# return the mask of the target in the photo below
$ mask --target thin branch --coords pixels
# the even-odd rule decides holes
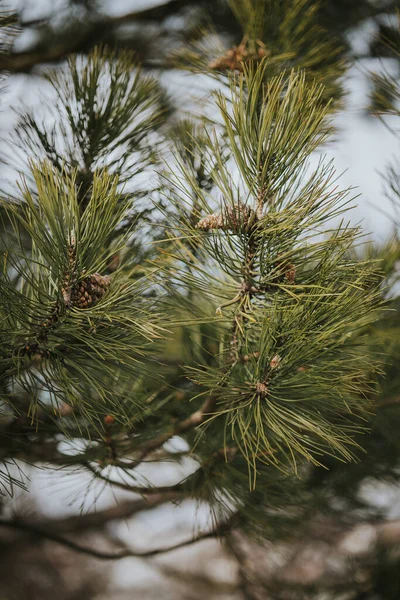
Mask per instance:
[[[246,570],[244,565],[245,561],[245,556],[244,558],[243,553],[238,544],[236,544],[234,538],[231,534],[227,536],[227,547],[231,554],[235,559],[237,561],[239,573],[239,590],[242,592],[244,600],[257,600],[256,596],[252,593],[251,589],[251,583],[248,578],[246,574]]]
[[[127,549],[120,552],[102,552],[91,548],[85,547],[61,536],[36,526],[20,521],[8,521],[4,519],[0,519],[0,526],[18,530],[34,536],[60,544],[70,549],[79,553],[88,555],[101,560],[117,560],[128,557],[139,558],[151,558],[155,556],[188,546],[205,539],[220,537],[226,534],[231,526],[229,522],[221,525],[215,529],[201,534],[189,540],[184,541],[165,548],[160,548],[144,552],[137,552]]]
[[[173,501],[180,497],[174,493],[159,494],[145,495],[141,498],[129,501],[119,502],[115,505],[101,511],[92,512],[59,520],[52,520],[38,526],[44,529],[59,533],[69,533],[100,529],[106,524],[114,520],[125,520],[140,512],[150,510],[165,503]]]
[[[237,530],[231,530],[226,537],[226,545],[236,558],[240,569],[240,583],[244,598],[254,600],[267,591],[270,595],[275,590],[288,592],[291,588],[300,594],[311,588],[326,591],[333,585],[346,587],[352,584],[358,577],[357,569],[359,564],[365,576],[365,564],[373,565],[381,549],[396,546],[400,543],[400,519],[388,521],[362,521],[350,527],[336,519],[310,519],[303,535],[295,540],[283,542],[282,551],[285,550],[286,558],[282,564],[268,574],[264,568],[274,551],[273,544],[262,545],[249,540],[244,533]],[[332,581],[330,565],[334,561],[344,566]],[[317,554],[319,558],[316,563],[313,559]]]
[[[0,71],[16,72],[29,72],[37,65],[42,63],[59,62],[69,54],[79,51],[87,50],[102,41],[104,34],[109,34],[111,30],[127,23],[137,21],[159,21],[164,19],[190,4],[191,0],[170,0],[160,6],[115,17],[99,17],[89,22],[89,19],[83,22],[81,31],[76,31],[73,36],[70,35],[58,43],[45,48],[35,48],[29,51],[0,55]]]
[[[192,0],[170,0],[160,5],[140,11],[128,13],[123,15],[114,17],[113,19],[114,23],[121,24],[134,20],[145,21],[158,21],[163,20],[168,17],[175,14],[178,11],[187,6],[190,6]]]
[[[0,71],[4,71],[16,73],[22,72],[29,73],[37,64],[56,62],[60,61],[69,54],[76,52],[86,45],[92,32],[90,34],[71,36],[69,38],[49,47],[49,48],[33,50],[25,52],[6,54],[0,56]]]
[[[187,418],[176,425],[175,425],[174,429],[155,438],[143,445],[138,458],[134,466],[138,466],[148,455],[162,446],[166,442],[174,436],[179,435],[197,427],[206,421],[215,411],[216,400],[213,396],[209,396],[205,401],[200,409],[193,413]]]
[[[395,405],[400,404],[400,396],[395,397],[389,398],[380,402],[376,404],[376,408],[378,409],[383,408],[390,406],[394,406]]]
[[[110,479],[102,474],[98,471],[89,463],[84,463],[84,467],[88,469],[89,471],[95,475],[95,477],[112,485],[124,490],[143,495],[163,494],[170,493],[175,493],[179,492],[182,488],[181,482],[168,486],[151,487],[147,487],[132,485],[128,483],[117,481]]]

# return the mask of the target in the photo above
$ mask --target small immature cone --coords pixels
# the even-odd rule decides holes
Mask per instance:
[[[226,53],[213,61],[208,65],[211,70],[228,71],[237,71],[241,72],[243,69],[242,63],[245,59],[247,54],[245,48],[241,45],[237,47],[235,46],[226,51]]]
[[[256,386],[256,391],[257,395],[261,397],[261,398],[265,398],[267,394],[268,390],[266,383],[262,382],[257,382],[255,388]]]
[[[62,417],[67,417],[72,415],[74,411],[73,407],[70,405],[64,402],[60,405],[59,410],[59,416]]]
[[[282,276],[290,283],[294,283],[296,276],[296,268],[294,264],[285,259],[282,260],[278,255],[278,259],[275,265],[280,271],[280,276]]]
[[[249,362],[251,359],[255,359],[259,358],[260,354],[259,352],[252,352],[254,353],[244,355],[242,361],[245,363]]]
[[[238,205],[226,207],[224,214],[216,213],[208,215],[199,221],[196,227],[204,231],[208,231],[214,229],[229,230],[234,232],[247,227],[254,223],[257,217],[253,209],[243,203],[239,203]]]
[[[293,283],[295,282],[296,270],[295,266],[293,264],[289,264],[291,265],[288,265],[288,269],[285,274],[286,279],[291,283]]]
[[[233,231],[238,230],[242,227],[246,227],[254,220],[255,214],[253,210],[248,206],[242,203],[237,204],[239,205],[231,206],[227,206],[224,222],[225,228]]]
[[[281,362],[281,358],[277,353],[271,360],[269,364],[271,369],[275,369],[279,367]]]

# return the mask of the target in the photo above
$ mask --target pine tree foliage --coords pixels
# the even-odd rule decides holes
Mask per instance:
[[[229,5],[243,32],[243,38],[238,44],[227,49],[222,40],[213,31],[211,23],[209,30],[201,31],[200,41],[195,41],[190,49],[184,48],[177,56],[178,63],[195,72],[214,74],[219,78],[224,74],[236,71],[240,73],[248,62],[260,62],[265,56],[269,58],[268,69],[263,70],[266,78],[275,76],[285,69],[289,70],[293,68],[304,69],[311,81],[316,80],[324,85],[324,96],[326,100],[339,99],[342,93],[339,79],[344,72],[345,66],[340,46],[324,30],[318,23],[319,4],[308,0],[283,0],[230,0]]]
[[[18,21],[15,13],[0,9],[0,57],[8,54],[10,50],[13,41],[19,31],[17,25]],[[6,79],[6,74],[0,71],[0,94],[3,93]]]
[[[31,111],[22,114],[14,138],[25,156],[44,159],[30,166],[17,191],[2,201],[0,369],[1,412],[7,431],[1,446],[0,485],[20,483],[8,466],[14,459],[86,469],[98,485],[107,484],[144,495],[169,494],[175,502],[189,497],[210,504],[217,523],[229,523],[261,538],[286,539],[305,528],[315,513],[348,518],[368,512],[357,493],[368,474],[378,478],[398,478],[399,442],[392,429],[399,419],[396,406],[398,343],[398,299],[393,297],[400,248],[396,234],[383,249],[362,244],[362,231],[348,223],[347,213],[352,203],[351,191],[339,189],[333,165],[322,160],[313,168],[309,160],[329,138],[331,97],[340,95],[339,75],[344,71],[339,51],[315,24],[315,3],[232,0],[231,8],[243,28],[243,40],[233,50],[207,48],[189,56],[193,69],[205,71],[230,84],[213,96],[219,119],[201,122],[184,119],[167,128],[168,102],[157,80],[142,73],[130,54],[98,48],[85,57],[71,57],[66,68],[47,75],[54,96],[45,103],[45,118]],[[192,474],[165,487],[148,480],[140,468],[146,462],[178,461],[184,457],[192,458]],[[153,183],[143,183],[140,175],[158,170],[161,201],[154,206]],[[178,452],[173,444],[178,436],[187,444]],[[166,165],[161,172],[161,152],[166,152]],[[382,298],[392,310],[382,311]]]
[[[369,434],[359,439],[364,451],[358,454],[357,462],[344,465],[325,454],[322,460],[325,469],[312,467],[306,478],[306,486],[309,497],[305,504],[338,523],[354,526],[361,523],[385,523],[389,512],[395,515],[395,506],[385,507],[374,499],[384,500],[390,489],[397,489],[399,482],[400,443],[397,433],[399,422],[399,324],[398,272],[400,249],[398,228],[399,224],[399,182],[397,161],[388,166],[384,182],[387,196],[392,204],[393,232],[387,241],[380,244],[371,242],[358,250],[357,256],[378,261],[382,272],[381,294],[387,306],[378,319],[367,331],[367,344],[381,353],[381,373],[377,378],[377,386]],[[309,589],[305,587],[295,591],[285,587],[276,592],[278,598],[292,592],[294,598],[320,598],[322,593],[328,598],[378,598],[384,600],[398,596],[398,542],[394,539],[393,546],[385,547],[378,545],[368,557],[361,556],[350,566],[350,577],[347,583],[323,581]],[[396,63],[392,63],[390,71],[383,65],[382,74],[372,74],[373,91],[370,108],[396,136],[396,122],[393,117],[398,116],[399,83]],[[398,55],[398,31],[392,31],[391,42],[386,38],[387,47],[392,57]],[[365,494],[365,489],[374,490],[375,498]]]
[[[80,186],[80,201],[84,207],[89,198],[94,171],[105,167],[112,173],[118,176],[120,184],[125,184],[125,194],[136,178],[154,162],[158,128],[163,124],[168,113],[168,104],[166,95],[156,80],[150,76],[143,75],[131,52],[122,50],[118,52],[97,46],[88,58],[81,56],[70,56],[66,69],[49,72],[46,77],[52,89],[44,98],[46,109],[45,119],[39,121],[39,116],[30,111],[22,113],[14,138],[15,145],[21,148],[25,159],[33,156],[48,159],[58,171],[77,172],[77,181]],[[136,184],[134,193],[137,197],[141,195]]]
[[[12,230],[6,247],[20,249],[5,254],[3,273],[4,288],[3,375],[5,400],[11,402],[19,388],[29,394],[32,416],[54,413],[51,426],[45,422],[41,431],[49,442],[58,431],[87,440],[71,459],[58,455],[57,461],[83,464],[100,480],[115,481],[107,466],[111,463],[137,491],[149,489],[134,471],[147,455],[175,435],[185,435],[200,466],[191,476],[173,487],[181,494],[211,501],[219,512],[239,511],[259,531],[263,520],[252,490],[257,485],[262,498],[267,489],[272,507],[272,487],[281,503],[283,493],[291,503],[287,475],[294,469],[301,473],[303,460],[319,464],[326,453],[352,459],[355,434],[368,410],[369,377],[373,370],[360,334],[376,316],[373,265],[348,258],[358,232],[347,225],[334,226],[331,221],[347,209],[347,194],[333,189],[334,176],[331,166],[321,164],[315,172],[306,171],[307,157],[326,139],[328,111],[321,85],[307,83],[304,73],[283,74],[265,83],[269,60],[248,67],[232,81],[231,97],[216,96],[226,140],[184,120],[170,132],[177,144],[176,173],[168,185],[170,206],[165,212],[165,239],[158,242],[159,256],[146,269],[159,271],[158,280],[125,278],[133,257],[128,253],[123,267],[111,276],[105,274],[112,257],[121,253],[133,234],[123,226],[132,211],[131,196],[119,193],[116,176],[94,172],[89,200],[82,205],[82,183],[71,159],[44,163],[33,169],[35,184],[22,186],[24,200],[6,204]],[[161,333],[153,302],[173,319],[167,325],[185,349],[185,359],[178,349],[178,368],[167,367],[172,340],[161,354],[147,345]],[[154,352],[162,365],[163,384],[151,383],[144,375]],[[33,123],[26,131],[35,141],[38,129]],[[97,60],[97,51],[88,60],[89,66]],[[287,474],[277,478],[275,466]],[[237,181],[231,176],[232,168],[240,174]]]
[[[379,72],[372,72],[370,77],[372,88],[370,95],[370,101],[369,110],[376,114],[394,115],[399,116],[399,85],[398,81],[399,77],[400,59],[400,29],[399,25],[400,19],[400,12],[398,9],[391,21],[395,25],[391,30],[391,37],[385,36],[380,40],[391,60],[391,71],[381,62]]]
[[[5,54],[9,52],[12,41],[18,31],[17,25],[18,21],[15,13],[9,11],[1,10],[0,13],[0,54]]]
[[[111,257],[126,246],[130,231],[113,240],[115,230],[129,214],[131,203],[129,197],[122,198],[117,189],[117,179],[105,172],[95,173],[90,198],[84,213],[80,211],[75,173],[56,172],[49,163],[43,163],[32,167],[38,198],[33,197],[25,183],[21,187],[22,199],[17,205],[11,201],[4,206],[13,230],[3,244],[11,250],[3,252],[1,287],[1,365],[3,396],[2,402],[12,401],[12,395],[24,389],[31,399],[29,413],[34,420],[39,406],[47,407],[57,415],[64,404],[70,406],[77,428],[97,427],[101,416],[113,409],[122,421],[129,421],[141,400],[132,395],[132,380],[140,375],[140,363],[146,346],[161,334],[151,301],[146,304],[143,294],[148,284],[140,278],[134,281],[122,276],[118,269],[112,276],[102,275]],[[29,237],[30,249],[26,251],[22,235]],[[129,396],[129,414],[125,411],[124,402]]]
[[[347,253],[357,237],[357,231],[344,223],[334,227],[331,220],[346,211],[346,193],[333,189],[333,168],[321,164],[316,171],[305,176],[305,161],[323,139],[327,109],[323,104],[321,87],[307,85],[303,74],[277,77],[264,86],[267,60],[256,69],[244,68],[244,75],[234,80],[229,104],[221,93],[217,98],[229,141],[233,162],[225,162],[220,152],[218,138],[211,136],[207,139],[207,153],[216,163],[209,172],[219,194],[218,209],[181,163],[181,201],[190,207],[195,200],[203,208],[196,227],[179,219],[178,241],[198,237],[201,254],[194,259],[192,252],[177,252],[180,261],[192,263],[191,268],[175,276],[186,289],[196,287],[196,313],[200,297],[220,315],[219,335],[214,339],[218,350],[212,363],[189,368],[188,375],[199,387],[200,395],[213,397],[215,406],[210,435],[214,436],[218,421],[222,419],[226,444],[237,446],[249,463],[255,479],[259,463],[296,465],[299,456],[318,463],[318,455],[326,453],[339,453],[348,461],[351,457],[352,434],[357,430],[356,417],[368,411],[367,389],[371,366],[359,334],[375,317],[373,308],[376,301],[371,264],[349,260]],[[241,180],[234,182],[231,169],[237,169]]]

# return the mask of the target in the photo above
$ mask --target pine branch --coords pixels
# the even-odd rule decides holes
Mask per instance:
[[[260,462],[286,469],[289,462],[297,470],[297,456],[319,464],[318,457],[331,452],[341,454],[345,460],[352,460],[354,455],[357,414],[362,420],[367,408],[371,362],[363,374],[364,346],[362,341],[357,351],[357,334],[354,328],[358,318],[360,335],[370,318],[376,320],[379,294],[373,283],[375,277],[373,264],[348,259],[350,248],[357,242],[358,231],[345,224],[332,228],[331,221],[348,209],[347,193],[336,190],[332,166],[321,166],[307,178],[305,174],[308,156],[327,138],[326,118],[329,112],[320,86],[307,84],[305,75],[294,72],[274,78],[266,83],[265,71],[270,66],[267,59],[257,65],[243,66],[243,74],[232,78],[230,99],[219,93],[217,99],[239,180],[233,180],[232,165],[226,163],[217,135],[208,137],[206,169],[221,197],[219,211],[212,210],[210,196],[181,165],[177,189],[180,197],[188,205],[190,197],[200,206],[209,207],[206,216],[200,219],[196,228],[176,218],[176,235],[179,241],[192,238],[200,231],[199,255],[193,264],[193,255],[177,246],[175,259],[191,269],[174,271],[173,277],[183,289],[195,289],[205,303],[213,303],[222,321],[214,339],[220,350],[213,359],[187,369],[188,376],[199,390],[211,390],[218,402],[212,422],[225,419],[225,443],[240,448],[255,478]],[[354,341],[347,345],[350,312]],[[198,311],[198,297],[192,307],[194,318]],[[192,303],[186,298],[181,304],[188,309]],[[174,298],[173,285],[166,287]],[[366,289],[372,294],[367,301]]]
[[[122,397],[127,395],[131,376],[137,377],[144,350],[161,332],[157,325],[153,330],[152,301],[146,302],[143,296],[144,280],[128,280],[119,272],[110,277],[101,275],[113,254],[126,245],[130,230],[110,244],[110,235],[129,212],[130,198],[121,199],[117,191],[117,180],[104,173],[94,175],[91,197],[84,212],[80,211],[74,174],[54,173],[47,163],[34,169],[39,198],[34,198],[26,185],[23,189],[24,201],[19,205],[10,202],[5,206],[15,235],[14,243],[6,241],[10,249],[20,242],[21,229],[31,238],[32,246],[30,255],[21,247],[20,254],[8,254],[1,280],[2,294],[1,309],[4,315],[1,334],[3,341],[1,353],[2,379],[15,378],[30,397],[32,415],[40,403],[36,390],[45,387],[51,396],[55,407],[61,402],[78,407],[80,415],[93,424],[113,399],[118,389]],[[9,274],[11,267],[19,274],[19,289],[10,281]]]
[[[396,405],[400,404],[400,397],[398,396],[396,397],[388,398],[381,400],[380,401],[376,403],[376,408],[379,409]]]
[[[230,0],[229,5],[244,34],[240,43],[227,49],[224,44],[225,40],[218,39],[216,32],[211,29],[205,32],[200,40],[195,40],[191,46],[175,53],[177,65],[196,73],[207,73],[226,84],[225,74],[243,72],[246,67],[257,65],[265,59],[269,58],[269,68],[264,73],[266,80],[294,68],[304,69],[310,82],[317,81],[324,84],[324,99],[329,102],[333,99],[339,100],[342,94],[340,79],[346,67],[343,57],[343,49],[334,38],[318,24],[319,4],[308,0]]]
[[[165,548],[161,548],[144,552],[137,552],[127,549],[120,552],[102,552],[91,548],[85,547],[71,540],[31,524],[18,520],[8,521],[0,518],[0,526],[21,531],[38,538],[54,542],[78,553],[84,554],[100,560],[118,560],[129,557],[136,558],[152,558],[159,555],[189,546],[203,540],[213,538],[222,538],[229,530],[231,526],[229,522],[218,526],[218,528],[202,533],[191,539]]]
[[[382,522],[366,521],[351,526],[340,523],[336,514],[333,519],[323,519],[308,523],[303,536],[290,539],[280,547],[285,560],[275,569],[266,569],[265,564],[273,560],[274,546],[271,542],[264,545],[255,543],[237,531],[231,531],[227,538],[228,546],[237,558],[241,567],[244,583],[256,597],[264,594],[291,595],[295,598],[322,593],[343,591],[357,594],[357,589],[374,585],[372,565],[379,562],[382,553],[399,546],[399,520]],[[340,567],[332,572],[331,566],[333,559]]]
[[[118,52],[104,47],[95,47],[87,57],[69,56],[67,68],[46,74],[54,94],[43,98],[43,103],[54,119],[54,123],[44,123],[41,117],[33,111],[22,112],[12,140],[13,148],[17,147],[23,163],[33,155],[51,162],[59,173],[75,173],[80,209],[84,212],[90,199],[95,171],[106,168],[119,179],[120,188],[129,178],[129,183],[124,190],[124,195],[133,202],[143,192],[134,189],[135,178],[154,164],[157,145],[156,131],[165,122],[169,109],[166,95],[155,79],[142,74],[133,54],[127,50]],[[131,205],[131,215],[126,214],[125,219],[131,223],[135,218]],[[27,180],[34,192],[34,182]],[[124,228],[130,227],[125,222]]]
[[[106,17],[99,15],[88,15],[87,19],[74,24],[74,35],[68,35],[54,43],[22,52],[9,52],[0,56],[0,71],[19,73],[30,73],[36,66],[46,63],[59,62],[72,53],[90,51],[93,47],[102,42],[105,36],[109,36],[110,32],[127,23],[138,21],[161,21],[190,4],[190,0],[169,0],[160,6],[139,11],[135,11],[118,16]],[[29,26],[29,22],[22,27]]]
[[[158,449],[166,442],[173,437],[184,433],[199,426],[208,420],[214,413],[216,405],[216,400],[211,394],[204,402],[201,408],[179,423],[175,425],[171,431],[162,434],[144,444],[139,453],[139,457],[135,463],[136,467],[142,462],[153,452]]]
[[[99,510],[62,519],[46,520],[41,520],[31,523],[40,530],[60,535],[93,531],[103,531],[105,525],[110,522],[118,520],[123,521],[141,512],[149,511],[165,503],[173,502],[179,497],[173,493],[167,494],[153,494],[144,496],[138,499],[126,501],[119,501],[114,505],[103,510]]]
[[[101,480],[112,486],[128,491],[146,496],[165,494],[171,494],[178,498],[182,495],[185,489],[181,482],[176,484],[167,486],[156,486],[150,487],[140,486],[110,479],[101,473],[89,463],[85,463],[84,467],[90,471],[96,478]],[[139,462],[134,465],[137,466],[141,463]]]
[[[235,543],[235,538],[231,534],[231,532],[229,532],[226,538],[226,545],[228,549],[237,561],[239,570],[239,588],[243,595],[243,600],[258,600],[258,596],[253,593],[252,588],[252,582],[247,576],[245,568],[245,558],[239,544]]]

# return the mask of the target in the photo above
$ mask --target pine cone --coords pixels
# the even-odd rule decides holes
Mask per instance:
[[[196,227],[205,231],[208,231],[212,229],[223,229],[223,224],[222,215],[215,213],[208,215],[199,221]]]
[[[286,279],[291,283],[294,283],[295,281],[296,273],[296,269],[294,265],[292,264],[290,264],[285,274]]]
[[[77,308],[85,309],[92,306],[106,293],[109,288],[111,281],[110,276],[103,276],[97,273],[95,273],[78,282],[71,291],[71,305]]]
[[[259,47],[256,53],[248,51],[245,43],[241,43],[239,46],[235,46],[227,50],[225,54],[212,61],[208,66],[210,70],[229,71],[234,71],[243,72],[243,63],[253,60],[255,61],[260,60],[268,54],[263,47]]]
[[[236,231],[244,227],[245,228],[249,225],[254,221],[255,214],[253,210],[248,206],[242,203],[238,203],[240,204],[233,206],[228,206],[226,209],[224,221],[224,228],[229,230]]]
[[[242,228],[245,228],[254,223],[257,218],[255,211],[248,206],[240,202],[238,205],[226,207],[224,214],[216,213],[208,215],[199,221],[197,225],[197,228],[207,231],[214,229],[230,230],[231,231],[236,232]]]
[[[296,266],[287,259],[285,260],[279,260],[275,263],[275,267],[279,269],[280,273],[280,277],[284,277],[289,283],[294,283],[296,278]],[[280,258],[278,255],[278,259]]]

